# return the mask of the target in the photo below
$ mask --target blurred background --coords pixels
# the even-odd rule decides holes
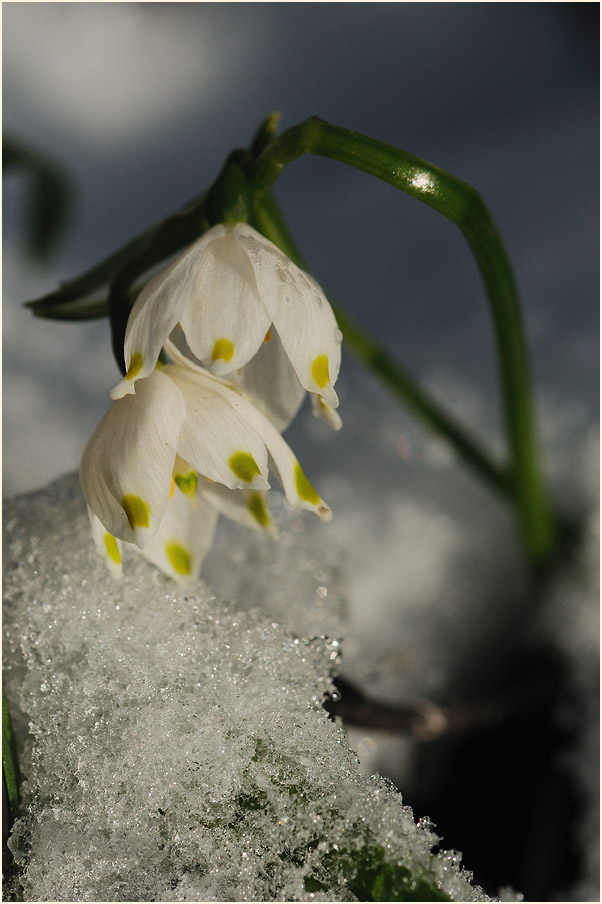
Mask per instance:
[[[80,449],[111,401],[108,394],[117,377],[106,320],[73,324],[34,319],[21,303],[44,294],[91,265],[210,185],[231,148],[247,145],[266,114],[281,111],[283,129],[314,115],[413,152],[464,180],[479,190],[498,224],[518,280],[530,346],[545,464],[556,498],[579,517],[597,504],[598,451],[599,107],[599,5],[587,3],[10,3],[3,6],[3,131],[53,160],[69,180],[73,203],[61,243],[43,266],[26,253],[32,183],[28,172],[10,168],[4,172],[3,287],[3,495],[28,492],[77,467]],[[339,551],[348,574],[350,626],[343,662],[351,679],[386,700],[445,699],[474,679],[475,639],[483,657],[525,585],[510,512],[346,354],[338,385],[344,429],[333,435],[305,409],[286,435],[306,470],[335,511],[335,521],[322,531],[324,545]],[[498,450],[503,450],[491,325],[478,272],[459,230],[433,211],[370,177],[329,160],[305,157],[287,167],[275,191],[303,254],[325,290],[461,419]],[[485,847],[494,852],[479,878],[491,895],[508,884],[541,901],[575,888],[584,864],[558,844],[572,834],[564,819],[577,816],[577,796],[556,790],[555,777],[536,790],[541,799],[563,801],[553,841],[546,834],[545,807],[525,829],[528,842],[517,854],[509,839],[517,815],[525,812],[524,788],[513,797],[514,765],[504,783],[498,758],[473,796],[445,802],[460,774],[449,765],[420,770],[424,748],[365,731],[355,738],[363,762],[392,776],[419,817],[428,811],[448,845],[462,850],[469,869],[485,863]],[[575,649],[597,630],[597,617],[587,611]],[[213,565],[209,556],[206,573],[216,593],[229,592]],[[491,738],[470,768],[476,774],[491,754]],[[531,753],[535,772],[547,753]],[[559,874],[558,860],[572,865]],[[463,817],[450,825],[453,809]]]
[[[521,286],[539,393],[570,406],[566,417],[586,419],[597,393],[598,149],[597,4],[282,3],[14,3],[4,8],[4,130],[52,156],[71,179],[75,202],[63,243],[47,268],[39,268],[22,254],[29,185],[27,175],[10,171],[4,183],[4,493],[28,490],[75,466],[81,445],[105,408],[116,373],[108,351],[106,322],[85,326],[35,321],[18,303],[51,290],[211,184],[230,148],[247,145],[264,115],[279,109],[284,129],[314,114],[406,149],[450,171],[479,189],[499,225]],[[495,426],[493,399],[494,368],[490,326],[476,269],[459,231],[434,212],[373,179],[334,162],[308,157],[287,168],[276,191],[301,247],[326,290],[408,366],[438,388],[449,403],[461,404],[476,425]],[[486,425],[475,397],[485,399]]]

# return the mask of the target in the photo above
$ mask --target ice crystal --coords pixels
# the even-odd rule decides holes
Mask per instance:
[[[461,900],[488,900],[460,867],[456,852],[432,853],[437,840],[427,820],[416,821],[397,790],[382,778],[363,775],[341,727],[329,719],[322,705],[341,651],[337,638],[302,639],[261,611],[217,599],[203,583],[184,592],[140,559],[118,583],[107,574],[95,555],[75,477],[70,475],[43,491],[14,499],[5,508],[5,681],[16,729],[23,773],[23,814],[15,825],[10,843],[24,900]],[[317,580],[313,601],[325,601],[332,570],[320,573],[297,528],[295,543],[275,548],[271,556],[283,556],[290,584],[310,587]],[[256,598],[260,595],[264,571],[255,565]],[[241,567],[254,567],[239,548]],[[285,535],[292,522],[281,519]]]

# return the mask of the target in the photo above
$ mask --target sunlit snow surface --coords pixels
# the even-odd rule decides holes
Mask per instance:
[[[263,613],[216,599],[204,584],[181,591],[137,556],[129,560],[122,581],[113,581],[95,556],[76,476],[70,474],[44,491],[16,498],[5,507],[5,681],[18,737],[27,739],[22,757],[26,814],[17,824],[9,846],[25,869],[21,879],[26,900],[354,900],[343,874],[377,849],[390,868],[407,867],[408,889],[427,881],[457,900],[487,900],[462,871],[454,854],[431,854],[436,838],[425,821],[418,823],[391,785],[362,773],[340,727],[330,720],[321,705],[340,657],[336,634],[345,620],[337,558],[316,558],[320,542],[306,534],[298,516],[280,512],[283,537],[278,547],[277,568],[306,600],[306,618],[317,626],[313,640],[298,638]],[[253,569],[253,560],[238,546],[231,567]],[[258,568],[254,584],[258,603],[264,574]],[[332,639],[317,635],[327,627]],[[303,602],[289,597],[291,608]]]

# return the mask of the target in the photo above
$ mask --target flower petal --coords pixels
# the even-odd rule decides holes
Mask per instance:
[[[270,317],[259,298],[254,272],[246,252],[234,236],[232,227],[228,226],[215,233],[216,227],[205,235],[213,238],[203,247],[202,258],[198,262],[194,285],[190,287],[189,300],[180,317],[181,326],[191,351],[216,375],[226,375],[245,365],[257,352],[270,325]]]
[[[188,498],[192,505],[196,505],[197,497],[197,489],[199,477],[197,472],[186,462],[182,459],[180,455],[176,455],[176,458],[173,471],[173,479],[174,483],[172,486],[170,495],[173,496],[175,491],[174,484]]]
[[[249,422],[227,403],[222,393],[215,390],[222,387],[236,396],[234,392],[228,388],[217,378],[199,368],[172,364],[163,368],[163,373],[171,378],[177,385],[185,402],[186,412],[179,435],[177,451],[198,473],[231,488],[265,489],[269,488],[267,453],[263,439]]]
[[[198,494],[214,507],[221,514],[230,519],[247,527],[265,532],[275,539],[278,535],[278,530],[270,515],[267,503],[267,493],[255,490],[231,490],[220,484],[207,481],[201,478],[198,489]]]
[[[214,394],[222,397],[236,412],[264,443],[277,471],[289,503],[295,507],[314,511],[324,522],[331,519],[332,511],[309,482],[292,451],[268,418],[257,409],[245,396],[238,392],[223,380],[213,376],[186,358],[170,341],[166,347],[169,355],[179,364],[166,366],[164,372],[176,367],[179,374],[188,376],[192,373],[207,387],[211,387]],[[196,467],[196,463],[179,447],[179,453]],[[202,468],[197,469],[203,473]]]
[[[127,375],[111,390],[111,398],[118,399],[125,395],[134,393],[136,381],[150,375],[155,368],[163,343],[177,324],[185,301],[185,296],[172,291],[173,276],[177,261],[151,279],[141,291],[129,315],[124,342],[124,357]]]
[[[305,397],[305,392],[290,362],[275,328],[271,327],[255,357],[243,367],[236,382],[238,386],[260,411],[268,417],[278,431],[283,432],[296,415]]]
[[[125,377],[111,390],[111,398],[116,399],[128,393],[134,393],[136,381],[149,375],[153,371],[163,344],[195,299],[196,283],[205,248],[217,237],[225,234],[225,226],[218,225],[210,230],[192,245],[175,261],[149,281],[139,295],[129,316],[124,343],[124,355],[127,372]]]
[[[158,531],[141,552],[145,558],[181,585],[186,585],[198,579],[202,564],[212,544],[218,517],[217,511],[200,496],[197,500],[197,505],[192,505],[188,497],[177,488],[169,501]]]
[[[80,483],[87,503],[109,533],[126,542],[133,542],[141,548],[157,530],[169,498],[177,439],[185,413],[184,401],[175,383],[159,370],[155,370],[148,378],[140,382],[137,392],[116,401],[96,428],[83,450],[80,461]]]
[[[332,309],[320,287],[314,279],[299,268],[277,247],[246,224],[238,223],[234,228],[234,233],[240,243],[246,250],[253,267],[259,295],[268,312],[301,383],[308,391],[319,393],[331,408],[338,407],[338,399],[333,387],[339,373],[341,357],[341,338]]]
[[[309,482],[291,449],[270,421],[245,398],[221,383],[217,383],[215,389],[255,430],[265,444],[279,477],[289,503],[295,507],[313,511],[324,521],[330,520],[332,516],[331,510]]]
[[[87,510],[91,525],[93,539],[100,556],[112,575],[117,578],[121,577],[122,571],[122,562],[123,544],[107,531],[99,520],[94,514],[88,505]]]
[[[314,393],[310,393],[312,408],[312,413],[317,417],[326,421],[333,430],[338,431],[342,426],[342,420],[338,412],[329,406],[320,395]]]

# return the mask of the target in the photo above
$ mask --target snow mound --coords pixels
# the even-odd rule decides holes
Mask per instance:
[[[40,492],[16,498],[5,505],[5,678],[24,777],[22,811],[9,843],[17,864],[17,883],[25,900],[115,901],[302,900],[488,900],[460,867],[456,852],[432,852],[438,840],[427,819],[416,821],[397,790],[382,778],[363,775],[341,727],[330,720],[321,703],[335,691],[331,679],[339,660],[339,640],[323,636],[301,639],[260,611],[217,599],[202,581],[192,589],[180,590],[140,558],[129,561],[123,580],[115,582],[96,558],[76,475],[68,475]],[[273,549],[291,586],[313,586],[317,565],[297,521],[281,513],[281,530],[296,538]],[[264,571],[255,569],[255,602],[260,599]],[[325,588],[335,572],[326,565],[319,587]],[[246,568],[244,550],[237,549],[237,567]],[[323,607],[323,590],[314,601]]]

